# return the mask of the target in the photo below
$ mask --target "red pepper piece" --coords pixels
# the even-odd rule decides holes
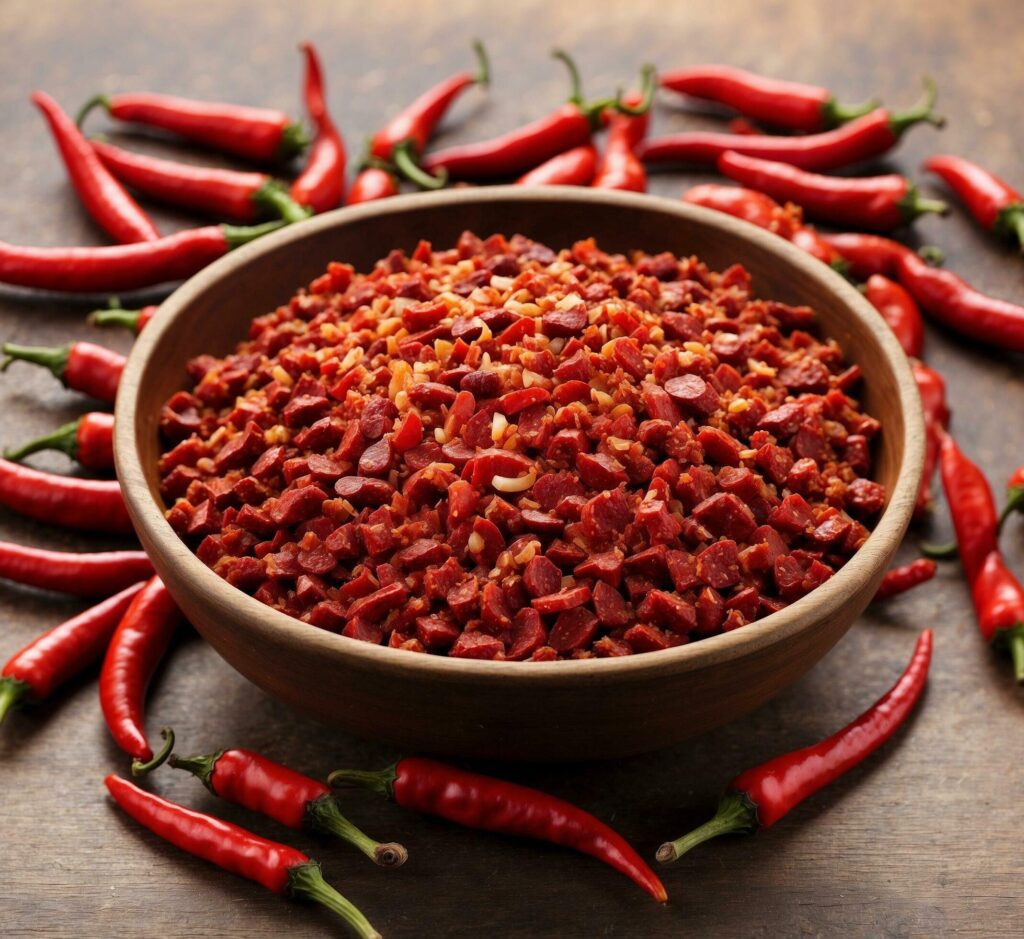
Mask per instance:
[[[128,329],[138,336],[159,309],[159,305],[149,305],[133,310],[123,309],[115,296],[109,301],[110,305],[107,309],[96,309],[87,317],[90,324],[102,327],[113,326]]]
[[[47,368],[69,389],[79,391],[106,403],[113,404],[126,360],[124,356],[106,348],[89,342],[75,342],[59,347],[33,347],[4,343],[2,350],[7,357],[0,367],[0,371],[5,371],[13,361],[20,360],[35,363]]]
[[[822,87],[763,76],[731,66],[708,64],[661,73],[660,82],[662,87],[689,96],[722,104],[751,119],[781,128],[811,133],[834,127],[863,116],[878,106],[874,100],[857,106],[847,107],[839,105],[830,91]]]
[[[628,94],[624,99],[624,103],[642,112],[636,115],[624,114],[614,114],[611,118],[604,152],[592,184],[593,188],[647,192],[647,175],[643,164],[636,155],[636,147],[647,134],[649,123],[649,109],[656,86],[655,69],[646,65],[641,76],[645,85],[641,91]]]
[[[419,758],[406,758],[379,772],[336,770],[327,778],[330,786],[353,784],[368,788],[410,810],[438,816],[467,827],[553,842],[596,857],[630,878],[660,902],[667,901],[667,894],[659,879],[622,837],[592,815],[564,801],[533,789],[455,768],[436,761]]]
[[[939,373],[915,359],[911,363],[914,376],[922,401],[926,438],[926,450],[921,482],[915,506],[915,515],[920,518],[926,513],[932,501],[931,483],[939,460],[940,436],[942,429],[948,427],[950,416],[945,393],[945,381]]]
[[[931,658],[933,637],[930,628],[920,634],[908,666],[894,686],[871,707],[846,727],[819,743],[775,758],[739,775],[730,783],[713,819],[686,835],[659,847],[656,858],[663,863],[671,863],[700,843],[721,834],[754,832],[773,825],[801,802],[861,762],[888,740],[904,722],[916,704],[925,686]]]
[[[59,450],[85,467],[95,469],[113,469],[113,415],[103,412],[90,412],[51,433],[35,439],[13,450],[6,451],[4,455],[10,460],[19,461],[30,454],[45,450]]]
[[[1024,464],[1013,472],[1007,481],[1007,500],[999,517],[997,527],[997,534],[1001,532],[1006,521],[1012,512],[1024,509]]]
[[[597,169],[598,157],[595,147],[588,143],[569,149],[550,158],[527,172],[516,181],[516,185],[527,186],[566,185],[587,186],[591,184]]]
[[[89,553],[62,552],[28,547],[0,540],[0,578],[35,587],[85,597],[108,596],[152,576],[152,564],[144,551],[116,551]]]
[[[326,107],[323,73],[318,54],[311,42],[303,42],[300,47],[306,58],[305,99],[307,111],[316,128],[316,134],[304,169],[291,186],[291,198],[299,205],[309,207],[318,214],[340,206],[344,195],[346,151],[343,139]]]
[[[160,234],[152,221],[104,165],[71,119],[50,96],[38,90],[32,96],[32,101],[44,114],[60,151],[71,181],[85,208],[101,227],[116,241],[123,244],[152,241],[160,238]]]
[[[123,615],[144,584],[139,582],[44,633],[12,656],[4,666],[0,680],[0,723],[11,708],[18,706],[26,700],[41,701],[48,697],[58,688],[100,658]]]
[[[191,772],[213,793],[229,802],[267,816],[294,830],[307,827],[335,835],[358,849],[377,864],[387,867],[399,867],[407,858],[407,849],[396,843],[382,844],[371,839],[343,816],[329,787],[323,783],[299,773],[256,752],[238,748],[223,750],[213,754],[183,758],[172,756],[169,761],[171,766]]]
[[[398,180],[394,173],[384,168],[373,166],[368,166],[359,172],[349,190],[346,200],[346,205],[352,205],[397,195],[399,191]]]
[[[907,356],[918,358],[922,355],[924,340],[924,323],[916,303],[907,291],[896,282],[880,274],[873,274],[864,286],[864,295],[879,312],[893,331]]]
[[[1004,181],[975,163],[960,157],[948,155],[935,155],[925,161],[923,168],[941,177],[966,206],[971,215],[984,227],[1001,237],[1015,238],[1024,249],[1024,198],[1019,192]]]
[[[232,824],[174,803],[138,788],[128,781],[110,774],[105,780],[106,787],[120,807],[141,825],[183,850],[238,875],[259,883],[273,892],[313,900],[335,913],[362,939],[380,939],[380,935],[358,909],[325,882],[318,864],[296,849],[258,836]]]
[[[920,558],[905,565],[890,569],[884,576],[880,585],[873,599],[878,602],[905,592],[933,578],[937,569],[935,561],[925,558]]]

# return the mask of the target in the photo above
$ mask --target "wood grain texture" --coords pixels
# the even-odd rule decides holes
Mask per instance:
[[[978,642],[966,590],[951,564],[932,586],[870,610],[818,667],[771,704],[718,732],[652,756],[601,764],[502,767],[501,773],[577,801],[623,831],[644,854],[710,815],[722,784],[740,770],[785,748],[806,745],[850,719],[887,687],[908,657],[920,625],[936,628],[936,660],[922,709],[886,749],[763,835],[708,844],[663,874],[673,902],[661,909],[625,880],[597,863],[553,848],[473,834],[355,794],[345,801],[352,818],[378,838],[403,840],[412,856],[399,872],[379,872],[357,854],[319,838],[293,834],[219,803],[184,774],[160,770],[154,789],[301,847],[323,859],[327,874],[388,937],[459,936],[1018,936],[1024,904],[1020,834],[1024,698],[1010,681],[1008,664]],[[1024,80],[1010,53],[1024,47],[1024,25],[1017,3],[932,2],[666,4],[641,0],[630,3],[421,4],[414,19],[399,2],[257,5],[239,0],[76,4],[7,0],[0,9],[0,108],[4,129],[5,215],[0,237],[25,244],[99,243],[99,233],[79,209],[27,94],[41,86],[71,108],[95,90],[154,89],[298,109],[299,38],[318,39],[330,80],[330,98],[353,149],[381,118],[436,77],[469,61],[469,38],[479,34],[491,45],[497,83],[489,101],[466,99],[455,114],[444,140],[471,140],[536,115],[564,95],[564,75],[544,55],[557,42],[578,54],[590,95],[612,90],[648,58],[663,66],[720,60],[828,85],[850,102],[878,93],[897,106],[912,101],[922,72],[937,76],[948,127],[913,130],[885,167],[915,174],[922,157],[939,148],[978,159],[1021,185],[1024,138],[1018,115]],[[327,914],[286,902],[165,846],[115,811],[102,792],[102,775],[126,766],[101,724],[91,677],[32,713],[12,714],[0,734],[0,829],[4,837],[0,921],[5,935],[102,937],[129,930],[140,936],[329,936],[341,933]],[[151,691],[151,727],[173,721],[185,750],[198,752],[232,744],[254,747],[315,775],[340,765],[380,766],[398,754],[294,716],[262,694],[193,637],[179,643]],[[930,329],[925,357],[946,375],[958,438],[998,485],[1021,460],[1022,361]],[[923,219],[910,241],[940,244],[951,268],[993,294],[1024,301],[1021,260],[956,212],[948,219]],[[49,429],[89,408],[45,375],[21,366],[0,382],[4,446]],[[0,335],[21,342],[59,342],[77,336],[127,349],[128,338],[90,329],[82,319],[91,304],[9,294],[0,297]],[[3,656],[81,606],[72,601],[0,584]],[[0,537],[51,547],[114,546],[36,525],[0,512]],[[665,102],[655,116],[655,131],[710,124]],[[702,177],[658,174],[651,190],[671,197]],[[1023,528],[1014,520],[1004,543],[1016,571],[1024,570]],[[951,530],[942,506],[922,535],[942,540]],[[170,229],[189,223],[183,215],[157,212],[158,223]],[[65,468],[57,456],[35,465]]]

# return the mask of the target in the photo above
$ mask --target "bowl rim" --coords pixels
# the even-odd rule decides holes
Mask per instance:
[[[667,673],[680,673],[735,659],[796,635],[814,621],[833,615],[880,570],[881,563],[898,545],[912,513],[924,458],[923,428],[920,401],[907,357],[881,316],[844,277],[785,240],[744,221],[688,203],[652,195],[559,186],[528,188],[507,185],[410,194],[335,210],[274,232],[227,254],[184,282],[161,305],[161,310],[137,339],[124,369],[115,408],[115,463],[130,515],[145,544],[169,564],[179,565],[201,601],[222,609],[238,606],[254,631],[272,635],[286,645],[320,649],[322,654],[378,671],[415,670],[425,676],[505,681],[517,678],[528,682],[561,684],[570,678],[640,680]],[[208,288],[258,258],[270,255],[286,245],[350,223],[442,206],[502,202],[583,203],[659,211],[741,238],[821,283],[873,334],[895,379],[904,426],[902,456],[887,504],[864,545],[829,580],[789,606],[738,629],[651,654],[545,662],[476,660],[426,654],[418,655],[353,639],[313,626],[263,604],[228,583],[203,564],[173,530],[150,491],[136,444],[136,391],[153,354],[165,333],[173,329],[179,315]]]

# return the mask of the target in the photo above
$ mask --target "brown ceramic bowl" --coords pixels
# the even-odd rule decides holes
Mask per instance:
[[[493,187],[408,196],[336,211],[275,233],[216,262],[177,290],[138,340],[124,374],[116,410],[116,463],[133,520],[156,569],[196,628],[233,667],[287,706],[360,735],[386,740],[408,750],[515,759],[582,759],[615,757],[668,746],[748,713],[803,675],[833,646],[867,605],[908,525],[922,467],[923,432],[918,395],[904,354],[875,310],[841,277],[781,239],[726,216],[666,199],[572,188]],[[246,335],[249,321],[285,301],[337,259],[364,270],[396,246],[411,252],[420,238],[450,246],[465,228],[485,235],[523,233],[557,249],[593,235],[604,249],[697,254],[715,270],[743,262],[759,295],[812,306],[819,312],[821,326],[863,370],[865,407],[884,423],[875,456],[875,478],[886,485],[890,499],[867,543],[832,579],[786,609],[732,632],[664,651],[621,658],[533,663],[462,660],[377,647],[315,628],[269,608],[227,584],[200,562],[165,522],[159,490],[157,419],[162,402],[186,384],[185,362],[199,353],[224,354]]]

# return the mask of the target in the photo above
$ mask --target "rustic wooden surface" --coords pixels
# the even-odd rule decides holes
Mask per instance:
[[[655,755],[612,764],[501,767],[501,773],[573,799],[619,827],[645,853],[708,816],[722,784],[739,770],[784,749],[808,744],[850,719],[887,687],[908,656],[919,626],[937,630],[935,663],[924,706],[888,748],[760,837],[720,839],[663,872],[673,901],[663,909],[597,862],[544,846],[474,834],[354,794],[345,804],[353,819],[379,838],[405,841],[412,858],[399,872],[379,872],[352,851],[306,834],[292,834],[217,802],[197,782],[164,768],[151,782],[155,790],[298,845],[323,860],[328,875],[390,938],[441,935],[553,936],[1020,935],[1024,905],[1020,835],[1024,693],[1011,683],[1008,664],[978,642],[965,589],[953,564],[931,586],[872,610],[813,672],[766,708],[718,733]],[[298,109],[299,38],[318,40],[330,78],[331,102],[354,150],[383,115],[439,76],[467,62],[470,37],[488,40],[494,60],[495,93],[462,104],[444,139],[471,139],[539,114],[563,95],[565,78],[545,54],[556,43],[576,52],[593,95],[627,81],[643,60],[669,65],[721,60],[826,84],[850,102],[878,93],[897,106],[914,98],[921,73],[936,75],[948,128],[913,130],[889,165],[914,173],[925,154],[940,149],[972,156],[1022,184],[1020,107],[1024,78],[1013,55],[1024,46],[1024,19],[1016,3],[911,2],[668,4],[662,2],[471,4],[368,4],[138,3],[6,1],[0,8],[3,215],[0,237],[25,244],[88,244],[102,240],[70,191],[42,123],[26,101],[31,88],[44,87],[71,109],[97,89],[155,89]],[[338,935],[329,914],[290,904],[171,849],[113,810],[101,787],[103,774],[126,769],[100,721],[92,675],[43,707],[10,716],[0,735],[1,931],[9,936],[207,935]],[[381,766],[397,754],[295,717],[251,686],[194,637],[179,642],[151,691],[151,727],[173,722],[185,753],[245,744],[319,776],[336,766]],[[926,357],[947,375],[957,434],[997,486],[1021,460],[1022,362],[930,329]],[[924,219],[911,237],[943,246],[950,266],[992,293],[1024,301],[1021,260],[954,212],[950,219]],[[89,407],[45,375],[21,365],[0,379],[4,447],[58,425]],[[0,337],[22,342],[56,343],[77,336],[128,348],[129,339],[85,326],[87,303],[0,293]],[[81,605],[3,583],[0,587],[0,656],[8,654]],[[37,545],[85,549],[115,543],[68,535],[0,511],[0,537]],[[662,102],[654,122],[657,129],[706,124]],[[1021,524],[1013,522],[1005,543],[1018,572],[1024,569]],[[651,190],[674,197],[683,187],[682,175],[658,175]],[[942,506],[921,534],[940,539],[950,533]],[[155,217],[166,228],[185,226],[187,217],[161,211]],[[35,466],[67,468],[59,457],[44,457]]]

